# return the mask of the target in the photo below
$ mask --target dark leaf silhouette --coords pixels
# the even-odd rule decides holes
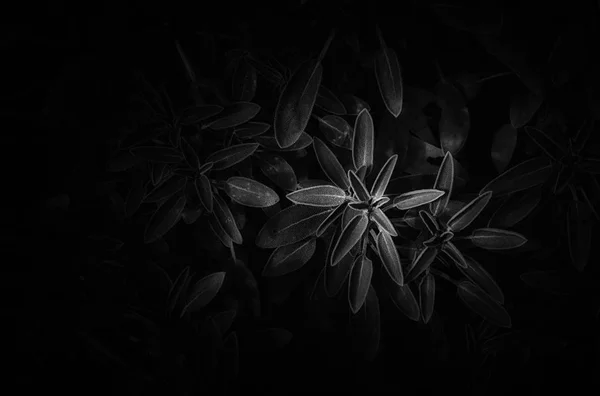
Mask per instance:
[[[510,195],[507,199],[496,211],[488,222],[488,227],[501,228],[509,228],[514,226],[525,218],[536,208],[540,201],[542,196],[542,188],[539,186]]]
[[[492,192],[490,191],[478,196],[453,215],[447,222],[447,228],[453,232],[457,232],[462,230],[469,226],[479,215],[488,204],[492,196]]]
[[[222,106],[209,104],[207,105],[200,105],[191,107],[184,109],[180,118],[180,123],[185,126],[197,124],[205,120],[217,115],[225,109]]]
[[[233,240],[232,239],[223,228],[215,216],[213,215],[208,217],[209,226],[214,235],[219,239],[224,246],[228,248],[232,248],[233,244]]]
[[[274,250],[269,258],[267,263],[263,270],[262,275],[272,277],[284,275],[299,269],[307,263],[311,259],[315,252],[316,246],[316,238],[312,237],[289,245],[281,246]]]
[[[390,234],[382,230],[377,237],[377,249],[383,265],[389,275],[394,282],[401,286],[404,284],[404,277],[400,257]]]
[[[533,117],[540,107],[544,100],[543,96],[530,92],[526,92],[514,96],[511,101],[510,108],[510,117],[511,123],[514,128],[520,128],[526,125]]]
[[[266,135],[257,136],[253,139],[262,146],[269,149],[273,151],[296,151],[304,149],[311,145],[314,142],[311,136],[305,132],[301,132],[301,133],[297,140],[291,145],[283,148],[279,147],[274,136]]]
[[[464,256],[467,264],[467,267],[459,267],[462,273],[468,277],[472,282],[478,286],[500,304],[504,304],[504,294],[493,278],[479,263],[469,256]]]
[[[394,227],[394,226],[390,220],[380,208],[374,208],[371,213],[371,218],[378,226],[381,231],[384,231],[394,237],[398,235]]]
[[[235,222],[234,217],[228,205],[218,194],[213,194],[213,214],[218,222],[224,230],[234,243],[239,244],[243,243],[243,239]]]
[[[348,178],[352,187],[352,189],[357,198],[362,202],[369,202],[370,198],[369,192],[357,174],[354,171],[350,170],[348,172]]]
[[[423,279],[419,287],[420,304],[422,317],[423,322],[427,324],[431,318],[434,309],[435,299],[435,277],[429,272]]]
[[[511,319],[509,315],[503,307],[495,301],[486,293],[480,288],[474,284],[468,281],[459,282],[458,289],[458,295],[465,304],[476,313],[493,324],[500,327],[511,328]]]
[[[323,117],[318,117],[319,125],[320,130],[328,141],[335,146],[351,150],[352,146],[353,133],[353,127],[342,117],[335,115],[327,115]]]
[[[268,177],[271,181],[284,190],[291,191],[295,190],[298,186],[296,175],[290,164],[283,158],[281,156],[268,154],[260,157],[260,168],[264,175]]]
[[[169,311],[173,311],[172,310],[178,302],[185,294],[185,289],[190,277],[189,272],[189,266],[186,266],[178,275],[174,282],[173,282],[168,294],[168,298],[167,299],[169,303]]]
[[[369,288],[366,300],[359,314],[353,317],[355,323],[352,346],[353,351],[360,352],[362,356],[367,362],[371,362],[376,358],[379,348],[381,333],[381,322],[378,297],[372,285]]]
[[[141,163],[144,159],[143,157],[134,155],[134,154],[128,151],[123,150],[118,153],[108,160],[107,169],[110,172],[120,172],[125,171]]]
[[[340,98],[346,109],[348,115],[358,115],[364,108],[371,112],[371,108],[368,103],[364,101],[364,100],[353,95],[347,94],[343,94]]]
[[[130,217],[134,215],[140,206],[143,201],[146,191],[144,180],[141,173],[136,172],[133,176],[132,185],[127,195],[125,202],[125,216]]]
[[[444,152],[449,152],[455,155],[462,149],[468,137],[470,126],[470,116],[468,108],[464,98],[460,91],[450,82],[443,79],[436,86],[437,103],[441,110],[441,118],[438,126],[439,130],[441,147]]]
[[[337,96],[327,88],[323,85],[321,85],[318,91],[315,106],[334,115],[346,115],[346,110],[343,104]]]
[[[271,128],[270,124],[262,122],[257,122],[251,121],[238,126],[234,130],[235,135],[241,139],[247,139],[259,136],[265,133]]]
[[[419,275],[428,270],[434,260],[437,256],[438,252],[438,247],[425,247],[418,252],[414,257],[410,265],[408,273],[406,276],[406,282],[409,283],[416,279]]]
[[[555,161],[562,156],[566,155],[566,151],[553,139],[547,134],[538,128],[527,126],[524,128],[527,134],[542,151],[550,158]]]
[[[251,102],[236,102],[229,106],[219,113],[217,119],[208,123],[205,127],[214,130],[221,130],[239,126],[253,119],[261,110],[261,106]]]
[[[150,219],[144,234],[144,243],[148,244],[153,242],[165,235],[179,220],[186,203],[186,198],[184,194],[179,193],[173,195],[160,206]]]
[[[361,309],[366,299],[370,287],[373,270],[372,262],[366,255],[362,255],[357,256],[351,269],[348,290],[348,298],[351,310],[355,314]]]
[[[213,170],[221,170],[226,169],[238,163],[251,156],[260,145],[256,143],[244,143],[225,148],[215,152],[208,157],[205,162],[213,162]]]
[[[459,267],[465,268],[467,265],[466,261],[463,255],[457,247],[451,242],[447,242],[442,245],[442,250],[447,256],[449,258]]]
[[[349,253],[348,253],[334,266],[327,265],[325,269],[325,287],[326,293],[329,297],[333,297],[337,295],[342,287],[354,265],[356,259]],[[334,242],[339,235],[338,233],[334,235]]]
[[[274,205],[279,202],[279,197],[275,191],[261,183],[248,178],[235,176],[229,178],[225,183],[224,190],[229,197],[234,201],[242,205],[258,208],[269,207]]]
[[[200,201],[203,206],[208,213],[211,213],[213,209],[213,194],[211,185],[210,181],[206,176],[201,174],[194,182],[195,188]]]
[[[314,138],[313,145],[316,156],[321,168],[327,177],[340,188],[347,190],[350,186],[350,182],[346,173],[336,157],[323,141],[318,138]]]
[[[370,194],[374,199],[378,199],[383,197],[388,185],[396,165],[398,157],[395,153],[386,161],[380,170],[371,188]]]
[[[160,202],[179,192],[183,190],[187,182],[187,178],[183,176],[177,175],[173,175],[146,195],[144,198],[144,202],[155,203]]]
[[[517,130],[510,124],[505,124],[495,132],[492,144],[491,153],[492,161],[497,171],[501,173],[505,171],[512,158],[517,142]]]
[[[352,219],[343,230],[333,249],[331,259],[331,265],[337,265],[342,258],[362,239],[363,235],[367,228],[368,224],[368,217],[363,213],[360,214]]]
[[[396,119],[402,111],[403,107],[403,99],[404,91],[400,65],[396,54],[394,50],[387,47],[384,41],[380,29],[377,30],[381,48],[376,54],[375,59],[375,74],[380,94],[387,109]]]
[[[232,77],[232,100],[239,101],[248,102],[253,100],[257,89],[257,72],[255,68],[250,65],[247,61],[243,60],[238,65]]]
[[[221,287],[225,278],[225,272],[217,272],[206,276],[198,281],[194,286],[190,294],[187,299],[186,303],[181,312],[181,318],[187,313],[193,313],[203,308],[211,302],[217,294]]]
[[[490,190],[495,198],[519,191],[525,190],[543,183],[548,180],[552,172],[552,163],[549,158],[541,157],[536,157],[514,166],[495,178],[480,190],[480,195]]]
[[[183,160],[183,156],[181,152],[177,149],[172,147],[160,146],[141,146],[130,149],[133,155],[137,156],[146,160],[157,162],[168,163],[179,163]]]

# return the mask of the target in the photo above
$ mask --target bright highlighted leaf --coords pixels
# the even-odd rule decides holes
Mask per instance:
[[[320,131],[324,134],[327,140],[335,146],[351,150],[352,146],[353,130],[351,125],[343,118],[336,115],[327,115],[323,117],[318,117]]]
[[[540,186],[510,195],[507,199],[496,211],[488,223],[488,227],[499,228],[509,228],[514,226],[524,219],[536,208],[540,201],[542,196],[542,190]]]
[[[462,230],[471,224],[479,215],[488,204],[492,196],[492,192],[489,191],[475,198],[456,213],[448,220],[447,225],[448,229],[454,232],[457,232]]]
[[[370,194],[374,199],[378,199],[383,197],[395,168],[398,157],[395,153],[389,158],[382,167],[373,183]]]
[[[481,265],[472,258],[466,255],[465,258],[467,265],[466,267],[459,267],[462,273],[468,277],[473,283],[477,285],[488,294],[496,301],[500,304],[504,304],[504,296],[502,291],[493,278]]]
[[[315,154],[321,168],[327,177],[335,184],[339,187],[345,190],[350,187],[350,182],[346,173],[337,158],[334,154],[320,138],[314,138],[313,143]]]
[[[369,222],[366,214],[363,213],[353,218],[343,230],[334,247],[331,258],[331,265],[337,265],[342,258],[361,240],[367,228]]]
[[[419,287],[420,304],[423,322],[426,324],[429,322],[433,313],[435,300],[435,280],[434,276],[429,272],[423,279]]]
[[[250,207],[261,208],[273,206],[279,201],[279,197],[275,191],[261,183],[248,178],[235,176],[230,178],[225,182],[224,189],[225,193],[234,201],[242,205]]]
[[[431,203],[445,195],[444,191],[433,189],[424,189],[420,190],[417,190],[402,194],[394,198],[393,204],[397,209],[402,210],[407,210],[421,206],[426,204]]]
[[[234,243],[239,244],[243,243],[243,239],[235,222],[232,212],[227,204],[218,194],[214,194],[213,199],[213,214],[218,222],[226,233],[231,238]]]
[[[370,198],[370,195],[367,189],[355,172],[349,169],[348,173],[348,177],[353,190],[357,198],[362,202],[369,202]]]
[[[381,231],[384,231],[394,237],[398,235],[392,223],[382,210],[378,208],[374,208],[371,213],[371,218],[378,226]]]
[[[297,140],[291,145],[287,147],[283,148],[279,147],[275,137],[270,135],[265,135],[257,136],[253,139],[262,146],[270,150],[274,151],[289,152],[294,151],[298,151],[306,148],[312,144],[313,140],[311,136],[305,132],[302,132]]]
[[[401,264],[400,257],[390,234],[382,230],[377,237],[377,249],[383,265],[389,275],[394,282],[401,286],[404,285],[404,277]]]
[[[297,204],[319,207],[337,207],[346,201],[346,194],[344,190],[335,186],[315,186],[294,191],[286,195],[289,200]]]
[[[315,106],[334,115],[346,115],[346,110],[343,104],[337,96],[331,91],[323,85],[321,85],[318,91]]]
[[[451,242],[447,242],[442,245],[442,252],[446,254],[446,256],[452,260],[458,267],[466,268],[467,264],[465,259],[463,255],[457,247]]]
[[[437,256],[438,252],[438,248],[431,246],[422,249],[415,255],[409,268],[410,269],[406,277],[406,284],[411,282],[424,272],[427,271]]]

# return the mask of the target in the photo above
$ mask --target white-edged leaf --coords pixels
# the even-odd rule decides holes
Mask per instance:
[[[362,308],[367,296],[371,282],[373,271],[372,261],[365,255],[362,254],[357,256],[350,272],[348,292],[348,299],[353,314],[355,314]]]
[[[397,209],[402,210],[407,210],[431,203],[442,197],[446,194],[444,191],[435,189],[423,189],[419,190],[415,190],[410,192],[404,193],[394,198],[393,204]]]
[[[342,189],[346,190],[351,186],[347,174],[335,155],[320,138],[313,138],[313,144],[315,154],[321,168],[327,177],[335,184]]]
[[[346,194],[344,190],[336,186],[315,186],[294,191],[285,195],[289,200],[296,204],[306,205],[318,207],[337,207],[346,201]]]
[[[439,199],[429,204],[431,213],[436,216],[443,212],[447,205],[452,193],[454,178],[454,163],[453,156],[449,150],[445,155],[439,168],[433,187],[433,189],[444,191],[445,194]]]
[[[331,258],[331,265],[337,265],[342,258],[361,240],[368,226],[368,217],[363,213],[360,214],[352,219],[343,230],[334,247]]]
[[[501,229],[491,228],[481,228],[473,230],[470,236],[468,237],[474,245],[489,250],[500,250],[517,248],[527,243],[527,238],[516,232]]]
[[[232,176],[224,183],[224,191],[233,201],[245,206],[259,208],[269,207],[274,205],[279,202],[279,197],[275,191],[261,183],[245,177]]]
[[[389,275],[394,282],[401,286],[404,284],[404,277],[400,257],[390,234],[382,230],[377,237],[377,249],[383,265]]]
[[[352,152],[354,169],[357,170],[363,166],[370,168],[373,164],[374,138],[374,129],[373,120],[368,110],[364,108],[358,115],[355,122],[352,146]]]
[[[270,256],[267,263],[262,272],[262,276],[275,277],[285,275],[299,269],[307,263],[311,259],[315,252],[316,246],[316,237],[311,237],[309,238],[289,245],[281,246],[274,250]]]

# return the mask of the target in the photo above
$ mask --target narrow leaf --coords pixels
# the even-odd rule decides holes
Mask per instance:
[[[151,217],[144,233],[144,243],[148,244],[153,242],[165,235],[179,220],[186,203],[186,195],[179,193],[173,195],[159,207],[157,211]]]
[[[256,143],[245,143],[228,147],[215,152],[208,157],[205,162],[213,162],[213,170],[221,170],[226,169],[238,163],[251,156],[260,145]]]
[[[352,146],[353,164],[355,169],[358,169],[362,166],[371,167],[373,164],[374,136],[374,129],[373,120],[368,110],[364,109],[358,114],[355,122]]]
[[[377,248],[384,267],[391,278],[394,282],[401,286],[404,285],[404,277],[402,269],[400,257],[390,234],[382,230],[377,237]]]
[[[307,132],[302,132],[297,140],[291,145],[283,148],[278,146],[275,136],[267,135],[257,136],[253,139],[262,146],[269,149],[273,151],[280,151],[285,152],[298,151],[306,148],[312,144],[313,140],[311,136]]]
[[[357,197],[361,202],[370,202],[370,196],[369,192],[361,180],[353,170],[348,170],[348,176],[352,189]]]
[[[517,248],[525,244],[528,240],[522,235],[515,232],[501,229],[491,228],[480,228],[474,230],[469,238],[473,243],[475,245],[482,248],[490,250],[500,250]]]
[[[206,306],[212,301],[220,289],[225,278],[225,272],[216,272],[201,279],[195,284],[180,315],[182,317],[187,313],[191,313],[196,312]]]
[[[505,171],[512,158],[517,142],[517,130],[510,124],[505,124],[495,132],[492,143],[491,154],[491,158],[496,170],[500,173]]]
[[[375,54],[375,74],[380,93],[387,109],[396,119],[402,111],[403,105],[403,84],[400,65],[395,51],[385,45],[380,31],[378,29],[378,36],[380,41],[381,49]]]
[[[367,217],[364,213],[355,217],[343,230],[333,250],[331,258],[331,265],[336,266],[342,258],[362,239],[363,235],[367,228],[369,222]]]
[[[371,282],[373,271],[372,261],[364,255],[358,255],[355,260],[350,275],[348,291],[348,300],[353,314],[356,314],[362,307],[366,299]]]
[[[437,256],[438,252],[438,247],[425,247],[418,252],[414,257],[410,265],[408,273],[406,276],[406,283],[409,283],[416,279],[420,275],[424,272],[427,271]],[[421,305],[421,309],[423,308]]]
[[[201,174],[195,181],[194,185],[199,198],[201,203],[208,213],[212,213],[213,207],[213,194],[210,181],[205,175]]]
[[[423,322],[427,324],[431,318],[434,309],[435,297],[435,280],[434,276],[429,272],[423,279],[419,287],[420,304]]]
[[[221,130],[238,126],[243,124],[253,119],[261,110],[261,106],[255,103],[249,102],[236,102],[229,106],[219,113],[217,119],[207,124],[205,127],[214,130]]]
[[[318,91],[315,106],[323,110],[335,115],[346,115],[346,110],[343,104],[337,96],[327,88],[323,85],[321,85]]]
[[[540,201],[542,196],[542,189],[538,186],[522,192],[511,194],[508,198],[496,211],[492,216],[488,223],[488,227],[499,228],[509,228],[514,226],[525,218],[536,208]]]
[[[395,154],[388,158],[388,159],[382,167],[373,183],[370,194],[374,199],[379,199],[384,195],[394,170],[399,156]]]
[[[297,190],[287,194],[286,197],[295,204],[308,205],[318,207],[337,207],[346,201],[346,194],[344,190],[335,186],[315,186]]]
[[[435,181],[433,187],[433,189],[444,191],[444,196],[437,200],[430,203],[430,210],[433,215],[436,216],[443,212],[447,205],[452,193],[454,177],[454,161],[451,153],[447,151],[441,164]]]
[[[447,223],[447,228],[453,232],[457,232],[462,230],[471,224],[479,215],[488,204],[492,196],[492,192],[488,191],[478,196],[466,205],[449,219]]]
[[[356,209],[352,207],[349,204],[344,211],[342,218],[341,225],[342,229],[343,229],[357,216],[368,213],[366,209]]]
[[[389,276],[383,276],[385,286],[395,306],[405,315],[410,319],[418,322],[421,316],[419,304],[412,291],[408,283],[401,286],[396,283]]]
[[[462,301],[472,310],[479,315],[493,324],[500,327],[511,328],[511,319],[509,315],[503,307],[495,301],[479,287],[468,281],[464,281],[458,284],[458,294]]]
[[[402,210],[407,210],[419,207],[420,206],[431,203],[442,197],[446,194],[444,191],[435,189],[421,189],[402,194],[394,198],[393,204],[397,209]]]
[[[316,236],[319,237],[325,233],[330,226],[340,218],[346,209],[346,205],[340,205],[335,209],[330,214],[323,222],[319,227],[316,232]]]
[[[436,219],[428,212],[424,210],[420,210],[418,213],[421,220],[428,230],[430,234],[435,235],[439,230],[440,232],[440,228]]]
[[[553,139],[547,134],[541,130],[535,127],[525,126],[525,130],[527,134],[542,151],[550,158],[556,162],[556,159],[566,155],[566,151]]]
[[[327,146],[323,141],[318,138],[314,138],[313,145],[317,159],[321,168],[327,177],[340,188],[347,190],[350,186],[350,182],[346,173],[335,155]]]
[[[495,178],[480,190],[480,195],[488,191],[493,192],[493,196],[497,198],[508,194],[528,189],[535,186],[543,183],[548,180],[552,172],[552,163],[548,158],[542,157],[538,157],[523,162],[509,169]]]
[[[392,223],[385,213],[379,208],[374,208],[371,213],[371,218],[378,226],[381,231],[384,231],[394,237],[398,236],[397,232]]]
[[[245,177],[234,177],[229,178],[224,185],[224,191],[233,201],[245,206],[259,208],[269,207],[274,205],[279,201],[279,197],[275,191],[261,183]]]
[[[242,244],[243,239],[235,222],[235,220],[228,205],[218,194],[214,194],[213,199],[213,213],[221,226],[234,243],[238,244]]]
[[[504,294],[493,278],[479,263],[469,256],[464,256],[467,264],[467,267],[459,267],[460,271],[469,278],[472,282],[478,286],[500,304],[504,304]]]
[[[447,242],[442,245],[442,252],[446,254],[446,256],[450,259],[460,268],[466,268],[467,266],[466,260],[463,255],[460,251],[452,242]]]
[[[275,277],[285,275],[299,269],[307,263],[311,259],[315,252],[316,246],[316,237],[310,237],[310,238],[288,245],[279,247],[273,251],[269,258],[267,263],[262,272],[262,276]]]

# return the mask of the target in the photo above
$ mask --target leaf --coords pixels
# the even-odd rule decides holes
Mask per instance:
[[[208,213],[212,213],[213,207],[213,194],[210,181],[205,175],[201,174],[194,182],[195,188],[201,203]]]
[[[291,244],[302,240],[314,234],[322,223],[334,209],[328,210],[324,208],[301,205],[293,205],[279,212],[269,219],[263,226],[259,232],[256,239],[256,245],[260,248],[276,248],[280,246]]]
[[[146,189],[145,185],[144,180],[141,173],[135,173],[133,176],[132,186],[129,191],[126,198],[125,205],[125,216],[128,218],[132,217],[139,208],[143,200],[146,193]]]
[[[233,245],[233,241],[225,231],[217,219],[214,215],[210,215],[208,219],[210,229],[212,230],[214,234],[221,242],[224,246],[231,249]]]
[[[274,205],[279,202],[279,197],[275,191],[261,183],[245,177],[239,177],[235,176],[229,178],[224,185],[224,192],[235,202],[245,206],[257,208],[269,207]]]
[[[327,115],[323,117],[317,117],[319,124],[319,128],[329,142],[338,147],[351,150],[352,148],[352,140],[354,133],[351,125],[344,119],[336,115]]]
[[[327,88],[323,85],[321,85],[318,90],[316,99],[315,106],[334,115],[346,115],[346,110],[343,104],[337,96]]]
[[[289,245],[281,246],[274,250],[270,256],[267,263],[262,272],[263,276],[273,277],[285,275],[299,269],[307,263],[311,259],[315,252],[316,248],[316,239],[314,236],[309,238]]]
[[[366,214],[368,212],[364,209],[357,209],[350,207],[352,206],[347,206],[344,210],[341,223],[341,228],[343,229],[357,216],[362,214]]]
[[[444,191],[445,195],[439,199],[429,204],[431,213],[436,216],[443,212],[447,205],[452,193],[454,177],[454,165],[453,156],[449,150],[445,155],[440,167],[435,181],[433,187],[433,189]]]
[[[527,243],[527,239],[522,235],[518,233],[506,230],[491,228],[480,228],[474,230],[469,238],[476,246],[489,250],[500,250],[517,248]]]
[[[381,231],[384,231],[394,237],[398,235],[394,227],[394,226],[390,220],[382,210],[378,208],[374,208],[371,213],[371,218],[378,226]]]
[[[396,54],[394,50],[387,47],[384,41],[380,30],[377,29],[378,36],[381,48],[375,55],[375,74],[380,94],[387,109],[396,119],[402,111],[403,107],[403,95],[404,91],[400,65]]]
[[[144,198],[144,202],[149,203],[156,203],[168,198],[177,193],[183,190],[187,182],[187,178],[182,176],[177,175],[173,175],[146,195]]]
[[[346,109],[348,115],[358,115],[364,108],[371,112],[371,108],[367,102],[362,99],[350,94],[343,94],[340,98]]]
[[[390,297],[397,308],[410,319],[417,322],[421,316],[419,305],[408,283],[401,286],[396,283],[389,276],[383,276],[383,281]]]
[[[209,104],[207,105],[200,105],[191,107],[184,109],[180,118],[180,123],[185,126],[197,124],[207,119],[217,115],[225,109],[222,106]]]
[[[560,159],[560,157],[566,155],[566,151],[553,139],[547,134],[541,130],[530,126],[525,126],[525,131],[527,134],[542,151],[550,158],[555,161],[557,160],[557,155]]]
[[[461,231],[467,227],[475,220],[488,204],[492,196],[492,192],[488,191],[480,195],[475,198],[456,213],[447,221],[447,228],[452,231],[455,232]]]
[[[416,279],[419,275],[428,270],[438,254],[438,247],[429,246],[420,250],[414,257],[410,265],[408,273],[405,279],[407,284]],[[421,309],[423,308],[421,305]]]
[[[186,266],[178,275],[173,283],[169,291],[167,300],[169,303],[169,311],[172,311],[173,309],[184,292],[189,278],[189,266]]]
[[[583,272],[589,259],[592,240],[592,221],[591,210],[585,201],[571,201],[568,209],[567,232],[569,251],[572,264],[579,272]]]
[[[419,217],[428,230],[430,234],[435,235],[440,229],[439,225],[436,219],[428,212],[424,210],[419,210],[418,215],[419,213]]]
[[[162,182],[167,176],[170,172],[169,165],[162,163],[151,163],[151,181],[154,186],[156,186]]]
[[[467,265],[465,258],[461,252],[453,243],[448,241],[442,245],[442,250],[447,256],[449,258],[459,267],[465,268]]]
[[[547,181],[552,172],[552,163],[548,158],[542,157],[538,157],[523,162],[509,169],[495,178],[480,190],[480,195],[488,191],[492,192],[494,197],[500,197],[512,193],[528,189],[543,183]]]
[[[350,184],[354,193],[360,201],[366,203],[370,201],[370,196],[369,192],[357,174],[354,171],[350,170],[348,172],[348,177],[350,181]]]
[[[392,280],[396,283],[401,286],[404,284],[404,279],[400,257],[390,234],[382,230],[377,237],[377,247],[380,258],[384,267]]]
[[[192,290],[183,309],[182,309],[180,317],[182,317],[187,313],[193,313],[203,308],[211,302],[217,294],[221,287],[225,278],[226,272],[217,272],[212,274],[208,275],[197,281]]]
[[[218,114],[218,118],[204,126],[205,128],[209,128],[216,131],[234,127],[241,125],[253,119],[261,110],[261,106],[255,103],[250,102],[240,101],[227,106],[223,111]]]
[[[516,95],[511,99],[510,110],[510,115],[511,125],[515,128],[520,128],[526,125],[533,117],[540,107],[544,100],[544,97],[529,91],[525,93]]]
[[[504,304],[504,294],[493,278],[479,263],[469,256],[464,256],[466,263],[466,267],[459,267],[460,271],[471,281],[478,286],[500,304]]]
[[[246,60],[242,60],[238,65],[232,77],[232,99],[236,101],[241,101],[248,102],[253,100],[257,89],[257,72],[255,68],[250,65]]]
[[[140,146],[129,149],[133,155],[150,161],[166,163],[179,163],[183,160],[183,156],[181,152],[177,149],[172,147],[160,146]]]
[[[185,208],[182,213],[181,217],[185,224],[190,225],[195,223],[200,217],[203,213],[204,212],[202,208],[196,209],[191,209]]]
[[[244,143],[242,144],[234,145],[215,152],[208,157],[205,162],[213,162],[213,170],[221,170],[226,169],[238,163],[251,156],[260,145],[256,143]]]
[[[316,232],[316,236],[319,237],[324,234],[327,230],[334,222],[340,218],[345,211],[346,207],[345,205],[340,205],[334,209],[319,227]]]
[[[379,199],[384,195],[392,175],[395,168],[398,157],[395,153],[386,161],[380,170],[373,184],[371,189],[370,194],[374,199]]]
[[[120,172],[125,171],[141,163],[144,159],[140,156],[136,156],[128,151],[123,150],[118,153],[111,158],[109,160],[107,164],[107,172]]]
[[[522,192],[511,194],[508,198],[494,213],[488,223],[488,227],[501,228],[508,228],[513,227],[529,215],[537,206],[541,199],[542,193],[542,189],[538,186]]]
[[[320,138],[314,138],[313,145],[317,159],[321,168],[327,177],[335,184],[346,191],[350,186],[350,182],[346,173],[334,154]]]
[[[239,126],[234,129],[234,133],[238,138],[243,139],[253,138],[261,135],[267,132],[271,128],[270,124],[263,122],[248,122]]]
[[[356,170],[363,166],[370,168],[373,164],[374,134],[374,129],[373,120],[368,110],[364,109],[358,114],[355,122],[353,139],[352,144],[353,165]]]
[[[363,235],[367,228],[369,222],[367,217],[364,213],[357,216],[352,219],[343,230],[334,247],[331,258],[331,265],[333,266],[337,265],[342,258],[362,239]]]
[[[449,81],[443,80],[436,86],[437,103],[441,110],[441,115],[438,127],[440,136],[440,142],[443,152],[451,152],[455,157],[463,147],[467,140],[470,128],[470,116],[468,108],[464,98],[459,90]]]
[[[434,276],[429,272],[423,279],[419,287],[420,304],[423,322],[427,324],[431,318],[434,309],[435,299],[435,280]]]
[[[498,173],[505,171],[512,158],[517,142],[517,130],[510,124],[505,124],[495,132],[492,143],[491,154],[491,159]]]
[[[239,231],[232,213],[228,205],[218,194],[213,194],[213,214],[218,222],[226,233],[231,238],[234,243],[238,244],[242,244],[243,240],[242,236]]]
[[[279,187],[284,190],[291,191],[295,190],[298,186],[296,175],[293,169],[285,159],[277,155],[263,155],[260,159],[260,167],[263,174]]]
[[[325,267],[325,290],[328,297],[335,297],[339,292],[346,279],[350,273],[355,263],[355,258],[348,252],[335,266],[327,265]],[[339,236],[339,233],[333,235],[334,239]],[[326,257],[329,259],[329,255]]]
[[[468,281],[463,281],[458,284],[458,294],[462,301],[472,310],[479,315],[493,324],[500,327],[511,328],[511,319],[509,315],[503,307],[495,301],[479,287]]]
[[[179,220],[186,203],[186,195],[179,193],[173,195],[160,206],[150,219],[144,234],[144,243],[148,244],[153,242],[165,235]]]
[[[301,189],[287,194],[286,197],[295,204],[307,205],[319,207],[337,207],[346,201],[346,194],[344,190],[338,187],[329,185],[331,186],[317,186]]]
[[[373,271],[372,262],[366,255],[362,254],[357,256],[352,267],[350,274],[348,292],[348,299],[352,313],[355,314],[361,309],[366,300],[371,282]]]
[[[402,210],[407,210],[431,203],[435,201],[446,194],[444,191],[433,189],[421,189],[402,194],[394,198],[393,204],[397,209]]]
[[[309,146],[314,142],[312,138],[307,132],[302,132],[297,140],[291,145],[287,147],[283,148],[279,147],[274,136],[264,136],[257,136],[253,139],[262,146],[270,150],[275,151],[280,151],[284,152],[301,150]]]

